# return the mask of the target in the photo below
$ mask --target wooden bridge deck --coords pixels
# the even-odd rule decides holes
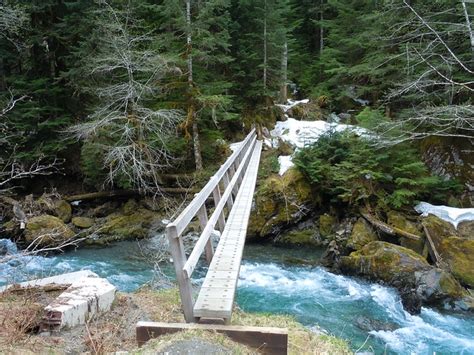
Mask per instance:
[[[262,143],[261,141],[257,141],[248,165],[247,169],[223,232],[196,302],[194,306],[194,316],[208,318],[222,318],[227,321],[230,320],[241,262],[255,187],[259,165]]]

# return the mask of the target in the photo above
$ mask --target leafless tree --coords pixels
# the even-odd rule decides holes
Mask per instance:
[[[23,10],[19,7],[12,6],[2,1],[0,4],[0,38],[5,38],[15,46],[19,51],[23,46],[21,41],[17,40],[17,36],[25,26],[27,22],[27,17]]]
[[[471,54],[474,49],[472,26],[466,3],[461,0],[460,6],[455,8],[446,8],[435,13],[425,11],[406,0],[396,0],[391,2],[389,8],[392,13],[402,20],[391,28],[390,42],[405,48],[406,80],[398,84],[388,94],[387,99],[388,103],[414,94],[419,103],[406,117],[395,121],[381,124],[380,128],[382,132],[392,134],[394,143],[433,135],[472,138],[474,127],[474,107],[469,99],[474,94],[474,58]]]
[[[105,152],[105,157],[98,167],[108,169],[108,183],[112,184],[119,179],[126,179],[142,192],[159,192],[160,183],[158,172],[174,163],[168,147],[169,138],[174,135],[176,126],[182,118],[182,114],[179,110],[152,109],[148,102],[160,92],[159,81],[174,68],[154,50],[147,49],[152,38],[149,34],[134,35],[134,30],[137,24],[133,17],[130,3],[124,11],[118,11],[106,1],[101,1],[102,10],[99,14],[98,25],[101,39],[98,54],[90,59],[90,66],[87,70],[89,75],[100,84],[104,84],[96,92],[100,104],[90,116],[87,122],[76,125],[69,129],[70,133],[81,140],[98,142]]]

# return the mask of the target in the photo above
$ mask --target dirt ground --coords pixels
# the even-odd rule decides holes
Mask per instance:
[[[204,352],[231,354],[254,354],[258,352],[231,341],[228,337],[216,333],[191,331],[177,333],[169,336],[163,336],[149,342],[141,349],[137,349],[135,329],[137,321],[184,322],[180,305],[179,292],[174,288],[156,291],[145,287],[133,293],[118,293],[111,311],[89,320],[87,324],[53,334],[38,334],[39,327],[44,307],[52,301],[62,290],[44,290],[36,289],[25,291],[9,291],[0,295],[0,354],[102,354],[121,352],[127,352],[131,354],[197,354],[189,350],[193,344],[207,350]],[[285,328],[289,329],[289,354],[346,354],[350,352],[346,342],[340,339],[309,331],[291,317],[274,315],[251,314],[243,312],[236,308],[233,314],[232,325],[264,326]]]

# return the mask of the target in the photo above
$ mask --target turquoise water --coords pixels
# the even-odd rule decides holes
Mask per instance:
[[[292,315],[309,328],[321,328],[331,334],[348,340],[352,348],[361,352],[404,354],[474,354],[474,316],[466,314],[450,314],[424,307],[420,315],[412,316],[403,310],[400,299],[395,290],[358,279],[334,274],[313,264],[320,256],[318,251],[281,249],[269,246],[247,245],[239,280],[237,303],[243,309],[250,312],[265,312]],[[83,269],[89,269],[106,278],[123,291],[132,291],[153,279],[152,264],[149,255],[144,255],[143,250],[152,250],[156,245],[152,239],[139,246],[136,242],[123,242],[104,249],[81,249],[77,251],[51,257],[25,257],[0,264],[0,285],[14,280],[18,281],[26,274],[44,276]],[[369,330],[359,323],[376,322],[375,330]],[[163,271],[169,275],[173,274],[171,266],[167,264]],[[205,270],[201,269],[197,274],[196,284],[203,280],[198,278]],[[11,253],[15,253],[14,246],[10,244]],[[306,266],[301,266],[302,258]],[[296,259],[300,264],[294,265]]]

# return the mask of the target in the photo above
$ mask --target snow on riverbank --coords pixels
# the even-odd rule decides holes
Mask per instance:
[[[300,121],[289,117],[286,121],[283,122],[279,121],[271,132],[272,140],[277,142],[279,138],[283,141],[297,148],[296,151],[302,148],[306,145],[316,142],[322,135],[331,131],[336,132],[341,132],[346,130],[350,130],[360,135],[367,134],[366,130],[356,126],[336,123],[329,123],[325,121]],[[279,174],[283,175],[287,170],[293,166],[292,160],[292,156],[279,156],[280,169]],[[276,146],[276,142],[271,145]]]
[[[436,206],[437,205],[432,205],[426,202],[422,202],[416,206],[415,205],[415,210],[423,216],[428,216],[428,214],[432,214],[443,220],[444,220],[452,224],[457,229],[458,224],[464,221],[474,221],[474,208],[456,208],[442,205]]]

